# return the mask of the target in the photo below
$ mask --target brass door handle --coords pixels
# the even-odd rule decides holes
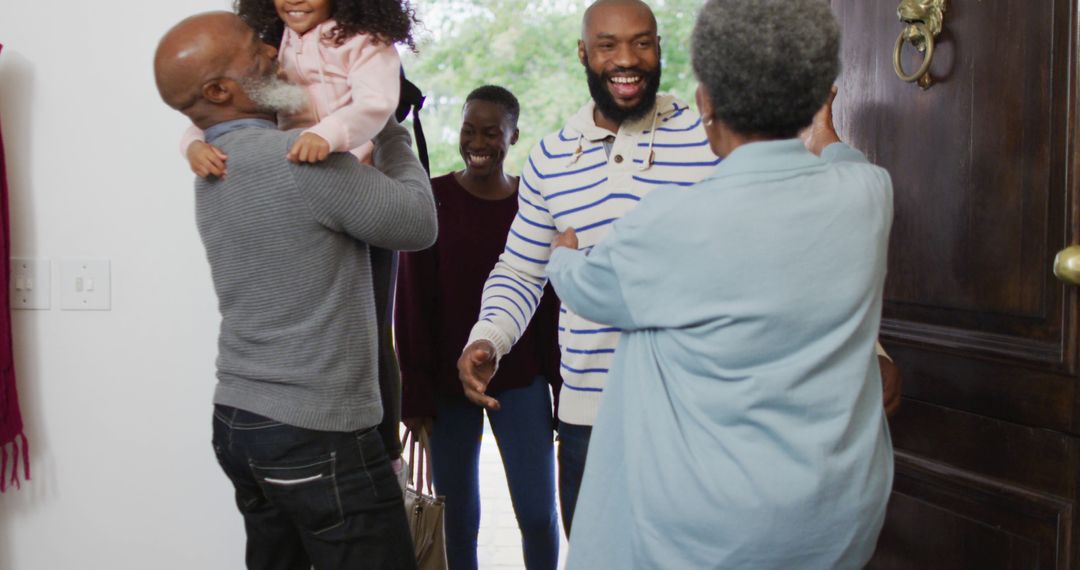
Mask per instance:
[[[929,87],[931,82],[928,73],[934,55],[934,39],[924,23],[916,22],[902,30],[896,41],[893,56],[894,70],[900,79],[908,83],[919,81],[920,86],[925,89]],[[925,53],[922,64],[914,74],[906,74],[901,64],[901,53],[905,40],[911,41],[914,46],[917,42],[917,38],[922,38],[923,42]],[[908,38],[913,33],[914,37]]]
[[[1064,283],[1075,285],[1080,285],[1080,245],[1072,245],[1062,250],[1055,256],[1053,271],[1055,276]]]
[[[916,82],[925,90],[933,83],[929,71],[933,59],[935,44],[934,38],[941,33],[946,4],[946,0],[902,0],[897,10],[898,17],[906,24],[900,33],[894,46],[893,57],[894,70],[900,79],[906,82]],[[918,70],[912,74],[907,74],[902,67],[901,58],[902,49],[905,42],[909,42],[920,52],[924,53],[924,59]]]

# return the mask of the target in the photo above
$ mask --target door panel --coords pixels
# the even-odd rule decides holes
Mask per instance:
[[[1077,419],[1074,414],[1075,380],[1054,371],[1034,370],[1021,364],[971,358],[959,353],[942,351],[929,356],[923,349],[892,343],[890,345],[890,356],[905,363],[903,371],[905,379],[904,394],[909,399],[933,402],[945,407],[1028,426],[1040,426],[1050,430],[1078,433]]]
[[[1076,194],[1080,162],[1073,140],[1076,129],[1077,0],[949,0],[931,74],[936,82],[926,91],[897,79],[892,67],[892,48],[902,26],[895,13],[900,0],[831,0],[844,32],[843,73],[834,113],[842,137],[892,174],[895,208],[881,337],[904,375],[903,406],[891,425],[897,456],[895,485],[873,568],[1073,568],[1079,542],[1072,515],[1080,497],[1080,420],[1077,413],[1076,289],[1056,281],[1051,270],[1055,253],[1070,243],[1079,243]],[[917,68],[922,56],[906,45],[902,59],[906,70]]]
[[[932,71],[938,82],[927,91],[898,80],[891,66],[892,45],[901,28],[896,15],[898,0],[833,0],[845,33],[844,68],[837,112],[838,126],[847,140],[891,171],[897,191],[887,294],[888,307],[886,328],[898,338],[918,339],[963,350],[1052,363],[1062,363],[1062,288],[1049,273],[1053,256],[1063,244],[1066,184],[1069,70],[1070,3],[1063,0],[950,2]],[[917,66],[914,50],[908,45],[903,52],[906,70]]]
[[[901,452],[897,458],[898,473],[889,507],[889,521],[879,541],[879,550],[870,568],[1014,568],[1051,569],[1061,567],[1068,557],[1067,533],[1072,520],[1072,504],[1052,495],[1035,493],[1016,486],[1003,486],[969,472],[941,466]],[[906,520],[920,520],[923,524],[911,525],[896,524]]]
[[[903,403],[903,414],[898,414],[892,427],[894,447],[915,457],[944,464],[998,481],[1001,485],[1023,487],[1065,497],[1076,495],[1075,459],[1077,443],[1076,437],[1045,429],[1029,427],[952,409],[913,399]]]

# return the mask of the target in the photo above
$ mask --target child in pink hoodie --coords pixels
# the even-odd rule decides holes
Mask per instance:
[[[288,159],[295,162],[319,163],[332,152],[350,151],[364,162],[370,162],[372,139],[384,126],[397,107],[400,93],[400,59],[393,44],[402,43],[415,50],[412,27],[416,20],[408,0],[235,0],[236,12],[268,43],[280,43],[278,61],[288,80],[307,89],[309,102],[306,108],[294,114],[279,116],[279,125],[284,129],[308,127],[287,154]],[[184,134],[180,147],[198,176],[225,176],[227,155],[202,140],[202,132],[194,126]]]

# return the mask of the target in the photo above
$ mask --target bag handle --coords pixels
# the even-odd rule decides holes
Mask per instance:
[[[408,80],[402,67],[400,71],[400,95],[398,107],[395,111],[395,117],[398,122],[403,122],[411,113],[413,120],[413,125],[419,160],[430,177],[429,159],[426,141],[420,119],[420,112],[426,100],[422,92],[415,84]]]
[[[408,486],[423,492],[425,489],[428,495],[434,496],[431,453],[430,448],[430,437],[426,428],[422,425],[418,430],[406,429],[402,442],[403,449],[408,441],[409,461]],[[419,458],[417,453],[419,447]]]

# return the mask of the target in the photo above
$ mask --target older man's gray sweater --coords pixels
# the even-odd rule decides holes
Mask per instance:
[[[323,431],[350,431],[377,425],[383,416],[376,369],[378,335],[369,245],[395,250],[418,250],[430,246],[437,236],[436,213],[428,176],[412,152],[409,132],[392,121],[375,139],[374,168],[357,162],[351,154],[336,154],[318,165],[298,165],[285,160],[286,153],[301,132],[249,127],[227,132],[212,142],[228,155],[228,177],[196,181],[197,223],[207,253],[222,318],[219,340],[218,379],[214,402],[250,411],[294,426]]]

